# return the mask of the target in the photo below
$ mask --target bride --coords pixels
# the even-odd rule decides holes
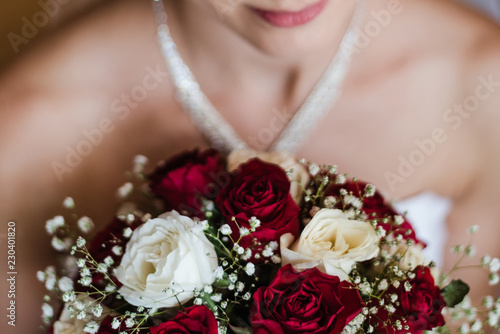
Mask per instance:
[[[115,211],[113,192],[123,181],[123,174],[135,154],[142,153],[155,162],[189,148],[215,146],[226,151],[246,147],[262,151],[280,149],[319,163],[337,164],[340,170],[373,183],[402,210],[407,210],[432,247],[431,256],[438,260],[451,245],[467,242],[466,228],[477,223],[481,226],[476,244],[478,254],[499,255],[500,207],[496,202],[500,195],[500,112],[500,29],[496,24],[450,0],[203,0],[165,1],[166,19],[161,3],[134,0],[112,2],[65,28],[13,65],[0,79],[0,104],[2,108],[0,132],[0,222],[16,221],[19,275],[17,281],[18,321],[15,328],[20,332],[33,332],[38,318],[43,287],[36,282],[35,272],[53,261],[44,232],[44,220],[61,212],[60,203],[65,196],[74,196],[78,212],[91,216],[99,227],[106,223]],[[491,294],[486,278],[464,272],[459,274],[472,285],[473,296]],[[448,269],[455,259],[446,253],[442,265]]]

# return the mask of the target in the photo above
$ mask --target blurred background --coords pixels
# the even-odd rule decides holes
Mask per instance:
[[[19,55],[25,52],[57,27],[78,17],[93,9],[97,6],[105,2],[115,1],[113,0],[19,0],[15,1],[1,0],[0,5],[0,70],[5,67]],[[495,18],[500,22],[500,0],[455,0],[466,3],[483,11]]]
[[[57,27],[81,15],[97,6],[101,3],[112,1],[113,0],[18,0],[14,1],[2,0],[0,4],[0,69],[6,67],[11,61],[34,45],[41,39],[52,31]]]

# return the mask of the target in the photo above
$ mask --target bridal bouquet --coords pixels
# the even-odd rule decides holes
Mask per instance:
[[[500,314],[500,303],[491,297],[485,298],[484,308],[489,312],[488,319],[479,321],[465,298],[469,287],[460,280],[451,281],[421,255],[425,244],[418,239],[411,225],[404,216],[396,213],[373,186],[338,173],[335,167],[296,161],[287,154],[238,151],[225,158],[214,150],[193,150],[179,155],[159,165],[151,175],[143,174],[147,159],[138,156],[125,184],[118,191],[122,204],[116,217],[90,240],[83,238],[93,229],[91,218],[76,215],[74,201],[69,197],[63,202],[69,213],[49,220],[46,226],[54,248],[67,254],[66,266],[58,272],[53,266],[37,274],[49,291],[42,306],[44,320],[53,333],[207,333],[420,333],[435,328],[441,332],[447,332],[443,315],[446,310],[456,318],[464,317],[463,329],[479,332],[485,322],[496,328]],[[497,272],[500,266],[498,259],[484,258],[483,264],[490,270],[493,283],[498,280]],[[467,255],[472,252],[471,245],[456,251]],[[54,311],[57,300],[65,303],[61,311]],[[75,235],[73,225],[80,230]]]

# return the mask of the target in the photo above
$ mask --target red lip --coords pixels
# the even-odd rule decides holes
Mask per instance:
[[[269,23],[276,26],[289,28],[299,26],[307,23],[311,21],[315,18],[322,12],[325,7],[328,0],[322,0],[297,12],[281,11],[275,11],[265,10],[257,8],[252,8],[253,11],[263,19]]]

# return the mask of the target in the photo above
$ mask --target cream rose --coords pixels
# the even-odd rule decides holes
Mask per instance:
[[[106,306],[102,306],[102,316],[96,317],[92,314],[90,310],[87,310],[86,315],[83,319],[77,319],[75,312],[70,311],[70,306],[73,306],[74,309],[78,309],[75,306],[75,302],[69,302],[64,304],[64,307],[58,320],[54,323],[53,328],[54,334],[88,334],[84,329],[89,321],[93,320],[99,323],[109,314],[110,314],[110,310]],[[97,305],[97,303],[88,297],[84,297],[81,295],[77,298],[77,302],[89,305]]]
[[[68,308],[70,304],[65,304],[65,305],[58,321],[55,322],[53,326],[54,334],[85,334],[83,329],[85,325],[90,319],[85,319],[81,320],[77,319],[76,316],[71,317],[71,314]]]
[[[228,170],[231,171],[237,169],[239,165],[253,158],[258,158],[264,161],[278,165],[287,172],[293,170],[291,173],[287,173],[288,177],[291,182],[290,194],[296,203],[300,205],[303,195],[303,188],[308,182],[310,177],[309,174],[304,166],[296,161],[292,155],[284,152],[260,152],[249,149],[233,151],[228,157]]]
[[[173,307],[178,305],[178,301],[182,304],[193,298],[193,291],[213,282],[215,278],[214,271],[217,267],[217,257],[214,247],[206,237],[200,225],[194,222],[191,218],[181,215],[175,211],[172,211],[150,220],[135,230],[132,235],[120,264],[115,270],[116,277],[124,285],[118,290],[126,301],[135,306],[156,307]]]
[[[296,270],[304,270],[316,266],[320,271],[333,276],[337,276],[342,280],[347,280],[353,264],[371,259],[377,256],[379,252],[379,239],[373,227],[368,222],[349,220],[341,210],[331,209],[322,209],[315,215],[296,241],[291,234],[285,234],[280,238],[281,246],[282,266],[291,263]]]

